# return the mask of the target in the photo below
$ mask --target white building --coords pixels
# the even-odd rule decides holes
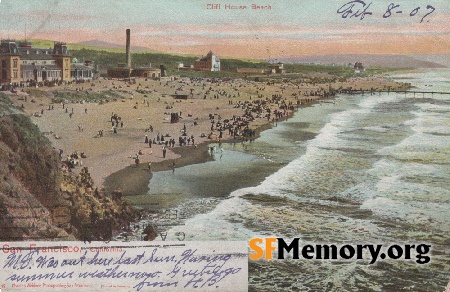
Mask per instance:
[[[195,61],[194,66],[194,70],[205,71],[220,71],[220,59],[210,51],[209,51],[206,57],[201,58]]]

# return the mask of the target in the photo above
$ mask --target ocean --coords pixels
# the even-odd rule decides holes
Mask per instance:
[[[249,263],[249,290],[258,291],[443,291],[450,278],[450,95],[430,94],[378,93],[374,95],[341,95],[335,99],[298,110],[293,117],[262,133],[261,137],[252,142],[217,145],[213,154],[215,161],[183,167],[172,171],[155,173],[150,183],[147,201],[169,197],[161,206],[176,208],[182,225],[166,227],[167,236],[183,233],[186,240],[247,241],[254,237],[282,237],[286,239],[300,238],[302,244],[368,244],[399,245],[424,243],[432,246],[431,262],[422,266],[412,261],[386,259],[371,265],[367,261],[291,260]],[[450,92],[450,69],[394,74],[392,78],[411,83],[419,91],[437,91]]]

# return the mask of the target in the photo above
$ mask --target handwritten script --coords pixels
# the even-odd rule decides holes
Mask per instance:
[[[33,244],[28,246],[12,247],[8,244],[3,244],[1,258],[0,287],[13,290],[20,288],[26,290],[26,288],[45,291],[50,288],[57,288],[63,290],[103,291],[123,289],[127,291],[176,290],[221,291],[228,288],[234,291],[246,291],[248,274],[247,267],[247,249],[246,242],[219,244],[215,242],[198,242],[176,243],[162,246],[154,245],[133,245],[129,243],[119,246],[95,246],[95,243],[76,248],[72,245],[62,246],[43,246],[40,241],[39,246]]]
[[[435,12],[436,8],[430,4],[422,6],[416,6],[406,7],[399,4],[394,3],[390,3],[385,7],[378,10],[379,14],[383,19],[392,18],[396,15],[409,15],[409,17],[415,17],[420,19],[420,23],[425,22],[423,21],[429,22],[429,16]],[[362,20],[367,16],[367,17],[376,15],[372,11],[372,2],[367,2],[360,0],[353,0],[355,1],[350,1],[341,6],[337,11],[337,14],[341,15],[342,18],[354,18]]]

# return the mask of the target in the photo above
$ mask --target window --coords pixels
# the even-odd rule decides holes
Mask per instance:
[[[18,78],[18,74],[17,70],[14,70],[13,73],[14,78]]]
[[[13,59],[13,67],[16,68],[18,67],[18,59]]]

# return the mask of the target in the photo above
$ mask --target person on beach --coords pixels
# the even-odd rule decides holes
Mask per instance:
[[[175,162],[173,161],[172,166],[172,170],[174,174],[175,171]]]
[[[148,163],[148,169],[150,173],[151,171],[151,162]]]
[[[163,155],[163,158],[167,157],[166,156],[166,151],[167,151],[165,147],[164,146],[162,151]]]

